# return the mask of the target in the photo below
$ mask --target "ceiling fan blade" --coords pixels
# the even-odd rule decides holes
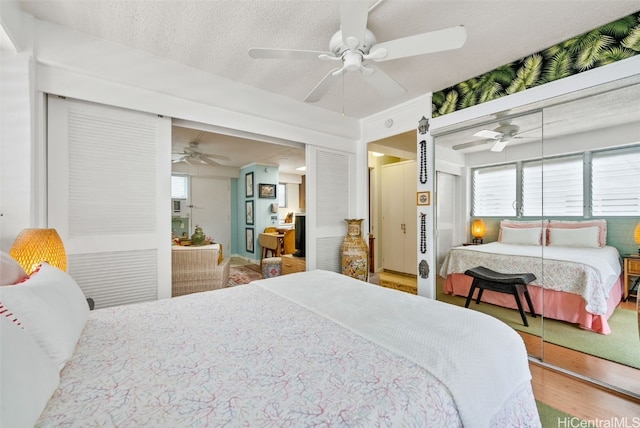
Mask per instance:
[[[326,55],[335,57],[334,53],[322,51],[300,50],[282,49],[260,48],[252,48],[248,50],[250,57],[257,59],[284,59],[307,60],[317,60],[322,55]]]
[[[486,140],[478,140],[474,141],[455,145],[451,148],[454,150],[462,150],[473,147],[487,144],[489,142]]]
[[[502,136],[503,134],[498,132],[487,130],[482,130],[477,132],[472,136],[489,139],[496,139]]]
[[[462,25],[406,37],[385,42],[376,45],[371,48],[371,53],[379,49],[385,49],[388,54],[383,58],[371,58],[377,61],[384,61],[426,54],[448,50],[457,49],[463,46],[466,40],[466,29]]]
[[[398,96],[406,93],[406,89],[379,68],[370,64],[365,67],[374,71],[371,73],[363,74],[366,81],[384,95],[391,97]]]
[[[507,145],[509,141],[507,140],[500,140],[496,142],[491,149],[491,151],[496,152],[501,152]]]
[[[184,162],[185,160],[185,156],[180,156],[180,157],[173,159],[172,158],[172,163],[177,163]]]
[[[364,35],[367,23],[369,2],[367,1],[343,1],[340,6],[340,17],[342,36],[343,41],[351,48],[355,49],[360,43],[364,41]]]
[[[344,68],[337,68],[330,71],[312,90],[303,101],[308,102],[316,102],[320,100],[328,91],[335,82],[341,77],[344,72]]]
[[[198,158],[202,163],[204,163],[215,166],[220,166],[220,164],[216,162],[204,155],[198,156]]]
[[[231,160],[228,156],[218,155],[214,154],[202,153],[202,155],[207,157],[210,158],[221,160],[229,161]]]

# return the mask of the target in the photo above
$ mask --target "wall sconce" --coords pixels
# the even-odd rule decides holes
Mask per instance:
[[[418,129],[420,134],[425,134],[428,132],[429,128],[429,120],[423,116],[419,121],[418,124]]]
[[[474,219],[471,226],[471,233],[473,237],[473,244],[483,244],[483,238],[486,232],[486,225],[482,219]]]
[[[272,203],[270,207],[271,213],[277,213],[278,211],[278,203]]]
[[[21,265],[28,275],[31,275],[36,269],[40,263],[45,262],[66,272],[67,264],[67,258],[63,243],[60,237],[55,229],[31,228],[22,231],[15,240],[9,254]]]
[[[640,246],[640,222],[639,222],[636,227],[634,233],[635,242]],[[640,255],[640,247],[638,250],[638,254]]]

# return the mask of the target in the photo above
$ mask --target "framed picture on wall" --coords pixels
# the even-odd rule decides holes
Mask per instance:
[[[253,178],[254,177],[253,172],[251,172],[245,174],[245,180],[246,196],[247,198],[252,197],[254,197],[254,193]]]
[[[430,205],[430,191],[425,191],[423,192],[417,192],[417,205],[421,206],[422,205]]]
[[[259,198],[266,198],[275,199],[276,197],[276,192],[277,186],[274,184],[265,184],[261,183],[260,185],[259,183]]]
[[[254,201],[250,200],[252,201],[245,201],[245,208],[246,224],[251,225],[255,224],[254,223]]]
[[[254,253],[254,229],[252,228],[246,228],[245,238],[246,244],[246,251],[250,253]]]

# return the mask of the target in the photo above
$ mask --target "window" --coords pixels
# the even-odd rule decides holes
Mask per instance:
[[[188,176],[178,175],[171,175],[171,199],[187,199],[188,193]]]
[[[287,185],[283,183],[279,183],[278,186],[277,191],[278,203],[279,207],[287,207]]]
[[[473,216],[515,216],[515,211],[513,207],[516,200],[516,164],[510,164],[494,167],[481,168],[473,170]]]
[[[640,215],[640,174],[640,148],[636,147],[631,149],[597,152],[592,155],[591,183],[592,203],[592,212],[594,216],[636,216]]]
[[[523,216],[583,216],[584,211],[583,194],[583,165],[582,154],[572,156],[546,159],[542,161],[524,162],[522,169],[522,185]]]

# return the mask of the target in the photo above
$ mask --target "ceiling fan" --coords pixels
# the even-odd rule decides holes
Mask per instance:
[[[473,136],[483,138],[483,140],[478,140],[456,145],[451,148],[454,150],[461,150],[494,142],[491,151],[497,152],[501,152],[509,143],[515,139],[530,138],[536,138],[534,137],[528,137],[520,135],[534,130],[534,129],[527,130],[521,132],[519,125],[512,124],[510,120],[504,120],[499,122],[499,126],[493,130],[483,129],[473,134]]]
[[[342,1],[340,9],[340,30],[333,35],[329,43],[329,51],[298,50],[286,49],[254,48],[249,49],[249,55],[253,58],[316,60],[340,63],[338,67],[331,70],[311,91],[303,101],[308,102],[315,102],[320,100],[337,80],[347,71],[359,71],[367,82],[383,94],[389,96],[396,96],[404,94],[407,90],[371,62],[379,62],[461,48],[466,40],[466,30],[462,25],[430,32],[418,34],[377,44],[374,34],[366,28],[369,10],[367,1]]]
[[[184,162],[191,165],[206,164],[217,166],[221,165],[212,159],[225,160],[230,160],[230,157],[204,153],[199,147],[199,142],[190,142],[187,147],[185,147],[181,153],[173,153],[173,155],[178,155],[172,161],[172,163]]]

